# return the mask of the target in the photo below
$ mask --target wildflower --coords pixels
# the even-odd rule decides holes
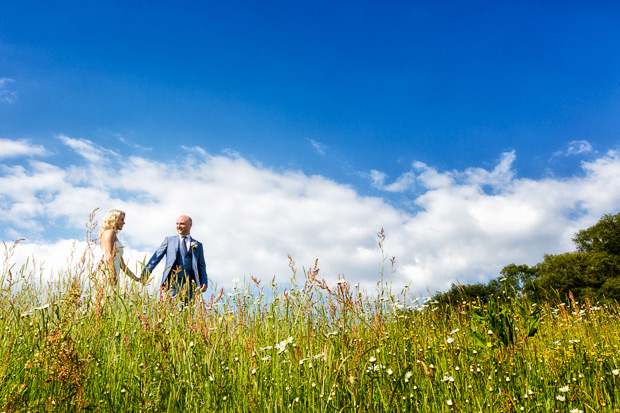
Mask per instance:
[[[407,383],[409,380],[413,375],[414,374],[410,371],[407,371],[405,375],[404,381]]]
[[[451,401],[450,399],[446,401],[446,403],[448,406],[452,406],[453,404],[452,399]]]
[[[380,364],[376,364],[372,366],[370,366],[368,367],[366,371],[366,372],[370,373],[379,371],[385,368],[386,367]]]
[[[393,374],[393,370],[391,368],[387,368],[389,369],[386,371],[387,374],[391,376]]]
[[[489,329],[488,332],[489,335],[493,335],[494,334],[492,330]]]
[[[446,339],[446,343],[449,344],[450,344],[455,341],[455,339],[451,337],[449,337]]]
[[[239,281],[239,279],[238,278],[235,278],[231,281],[234,283],[240,282]]]
[[[583,411],[576,408],[574,409],[572,409],[568,412],[573,413],[583,413]]]
[[[294,338],[290,337],[286,339],[275,345],[278,350],[279,350],[278,354],[282,353],[286,351],[286,345],[292,342]]]
[[[454,382],[455,379],[452,377],[446,374],[441,381],[444,382]]]
[[[375,363],[377,361],[376,357],[372,356],[371,356],[369,360],[370,363]]]
[[[256,369],[252,369],[251,372],[252,375],[255,375],[256,373]]]
[[[565,401],[565,396],[559,395],[557,397],[556,395],[556,400],[563,402]]]
[[[560,387],[559,390],[560,392],[565,393],[569,391],[569,387],[567,384],[566,386]]]
[[[612,373],[615,377],[616,376],[620,374],[620,371],[618,369],[614,369],[613,371],[612,369]]]
[[[451,335],[455,333],[460,331],[460,329],[458,328],[450,332],[450,336]]]

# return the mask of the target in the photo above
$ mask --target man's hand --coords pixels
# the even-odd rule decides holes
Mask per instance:
[[[202,292],[205,292],[207,288],[207,285],[206,284],[202,284],[200,288],[201,293]]]

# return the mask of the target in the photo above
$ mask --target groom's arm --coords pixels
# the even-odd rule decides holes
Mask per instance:
[[[202,244],[199,244],[200,246],[197,262],[198,271],[200,283],[200,288],[202,292],[206,291],[208,285],[208,281],[206,269],[206,265],[204,255],[204,249]]]
[[[142,272],[142,276],[150,276],[150,274],[161,260],[166,254],[167,249],[168,245],[168,238],[166,237],[161,245],[155,252],[145,267]]]

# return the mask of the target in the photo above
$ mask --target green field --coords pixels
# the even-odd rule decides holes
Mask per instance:
[[[135,284],[134,289],[105,289],[92,279],[92,261],[85,255],[58,275],[59,283],[42,285],[28,266],[17,268],[11,264],[12,247],[5,245],[6,255],[0,282],[0,407],[1,411],[168,411],[172,412],[235,411],[485,412],[620,412],[620,318],[617,306],[573,301],[535,305],[508,292],[503,300],[488,302],[461,302],[451,307],[440,307],[410,294],[407,289],[397,293],[381,281],[376,291],[363,292],[345,280],[329,286],[319,277],[317,268],[297,269],[292,261],[285,288],[271,281],[240,280],[232,290],[217,290],[210,298],[187,307],[160,298]]]

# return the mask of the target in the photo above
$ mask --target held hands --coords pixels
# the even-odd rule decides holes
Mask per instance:
[[[139,281],[140,281],[143,286],[147,286],[150,282],[153,279],[148,276],[145,272],[141,277]]]
[[[148,274],[144,273],[140,275],[142,276],[140,277],[133,276],[132,278],[136,281],[139,282],[144,286],[147,286],[150,282],[152,279],[149,278]]]
[[[150,271],[147,271],[149,270],[145,268],[142,272],[140,276],[140,278],[136,277],[135,278],[136,281],[140,282],[143,286],[147,286],[153,278],[150,278]]]
[[[145,284],[145,280],[144,278],[140,277],[138,277],[135,275],[130,271],[129,272],[128,270],[127,275],[135,281],[139,282],[144,285],[147,285]],[[149,279],[147,278],[145,279],[147,280]]]

